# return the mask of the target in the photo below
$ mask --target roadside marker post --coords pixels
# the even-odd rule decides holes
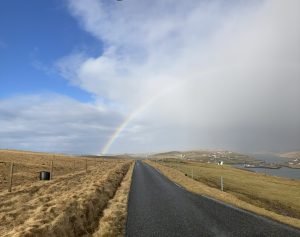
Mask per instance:
[[[224,188],[223,183],[223,177],[221,175],[221,190],[223,193],[223,186]]]
[[[53,178],[53,159],[51,162],[50,178],[51,181]]]
[[[10,173],[9,185],[8,192],[11,192],[12,191],[12,187],[13,175],[14,164],[15,163],[11,162]]]
[[[87,159],[85,159],[85,169],[87,173]]]
[[[194,175],[193,168],[192,169],[192,179],[194,179]]]

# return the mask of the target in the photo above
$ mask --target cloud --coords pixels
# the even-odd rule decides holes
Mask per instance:
[[[91,93],[97,98],[105,100],[129,115],[150,101],[154,101],[129,124],[126,131],[113,146],[111,150],[136,149],[131,137],[140,142],[139,150],[181,148],[221,147],[245,150],[272,149],[282,150],[299,148],[300,140],[300,113],[298,109],[300,98],[300,30],[298,26],[300,15],[298,11],[300,4],[298,0],[280,1],[253,1],[246,3],[211,1],[145,1],[136,0],[119,2],[115,1],[109,3],[95,0],[81,1],[69,0],[69,10],[78,21],[83,29],[95,36],[104,47],[104,53],[95,58],[85,54],[71,54],[58,61],[57,66],[62,76],[74,84]]]
[[[2,100],[0,100],[0,127],[1,125],[0,140],[1,148],[9,148],[30,150],[62,152],[84,154],[99,153],[107,138],[112,132],[115,127],[123,119],[120,115],[107,109],[101,105],[78,102],[68,97],[54,94],[42,95],[22,95]]]
[[[39,60],[36,59],[31,62],[32,67],[39,71],[41,71],[45,73],[47,75],[51,75],[55,73],[56,73],[56,69],[55,71],[54,68],[44,63]]]

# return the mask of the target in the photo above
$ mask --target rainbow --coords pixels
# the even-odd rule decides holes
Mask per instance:
[[[101,151],[101,154],[106,154],[108,153],[110,148],[112,145],[122,132],[128,125],[137,115],[141,113],[151,105],[159,99],[164,95],[171,91],[172,91],[177,87],[185,81],[177,81],[179,82],[173,84],[173,86],[167,88],[161,91],[160,93],[156,94],[145,103],[140,106],[126,117],[124,121],[117,127],[107,142],[103,147]]]
[[[174,83],[171,84],[173,85],[169,87],[162,90],[157,94],[156,94],[145,103],[140,106],[126,117],[124,121],[117,127],[107,142],[103,147],[101,151],[101,154],[106,154],[108,153],[110,148],[122,132],[135,117],[142,112],[159,99],[164,95],[172,91],[180,86],[182,86],[183,83],[187,83],[188,80],[181,79]],[[208,69],[198,74],[198,78],[199,77],[213,73],[217,71],[223,70],[226,69],[228,70],[229,66],[225,67],[223,66],[221,67],[217,67]]]
[[[116,128],[114,132],[109,139],[102,149],[101,152],[101,154],[107,154],[110,148],[114,142],[122,132],[127,126],[134,117],[139,113],[139,109],[132,113]]]

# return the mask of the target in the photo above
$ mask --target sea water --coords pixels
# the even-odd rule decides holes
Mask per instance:
[[[300,169],[295,169],[284,167],[282,167],[278,169],[258,168],[245,168],[246,169],[250,171],[261,173],[264,173],[268,175],[277,176],[293,179],[299,179],[300,181]],[[264,161],[267,163],[273,163],[282,164],[291,160],[287,158],[283,158],[272,154],[248,154],[252,157],[253,157],[258,160]],[[243,168],[245,167],[243,166],[245,165],[234,165],[234,167]]]

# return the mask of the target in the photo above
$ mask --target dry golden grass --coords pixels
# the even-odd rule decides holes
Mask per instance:
[[[50,171],[51,167],[51,161],[53,161],[54,168],[53,169],[53,178],[57,178],[57,177],[82,170],[85,170],[85,163],[87,159],[88,168],[93,166],[102,166],[103,162],[107,162],[108,161],[103,159],[97,158],[90,158],[70,156],[59,154],[42,153],[34,152],[29,152],[9,150],[0,150],[0,191],[7,190],[8,186],[9,174],[11,162],[14,162],[14,166],[13,187],[17,185],[23,185],[30,184],[34,182],[39,180],[39,171]]]
[[[158,169],[170,179],[192,192],[208,196],[232,205],[258,214],[272,219],[298,228],[300,227],[300,219],[276,213],[276,209],[271,211],[261,206],[257,206],[258,203],[262,204],[260,197],[267,195],[264,199],[268,199],[271,204],[278,193],[282,193],[282,196],[292,194],[288,192],[294,193],[292,199],[286,198],[289,200],[289,205],[297,209],[294,213],[298,212],[300,201],[300,185],[299,181],[288,180],[260,175],[253,173],[236,169],[233,169],[240,173],[233,174],[230,167],[225,168],[217,167],[219,169],[218,173],[212,169],[208,171],[200,167],[198,175],[200,175],[200,168],[201,170],[201,175],[208,180],[210,175],[217,175],[219,179],[221,173],[224,178],[225,186],[228,185],[224,192],[223,192],[216,188],[208,185],[202,182],[201,178],[197,181],[185,175],[187,172],[191,175],[191,167],[194,167],[194,174],[197,178],[197,166],[202,164],[195,164],[183,165],[177,164],[172,167],[155,162],[148,161],[146,162]],[[261,185],[266,185],[269,180],[273,180],[270,186],[272,191],[264,195],[264,190],[265,186],[260,186]],[[282,188],[279,182],[286,182],[292,185],[291,186],[287,185],[284,190],[276,189],[276,185],[278,184],[277,188]],[[251,197],[244,198],[245,194],[238,192],[243,190],[242,189],[250,190]],[[241,182],[238,184],[231,183],[231,187],[228,179],[231,175],[235,176],[236,182]],[[228,190],[233,189],[234,185],[238,185],[240,188],[233,191]],[[259,183],[259,192],[255,186],[255,182]],[[246,182],[251,181],[252,186]],[[208,183],[212,184],[211,179]],[[288,190],[293,188],[293,191]],[[227,177],[225,174],[229,173]]]
[[[125,235],[127,212],[128,197],[130,189],[132,175],[134,164],[132,164],[129,170],[123,180],[113,199],[110,200],[108,206],[104,211],[103,217],[100,220],[99,229],[92,235],[95,237],[121,237]]]
[[[0,193],[0,236],[6,237],[11,236],[17,237],[18,236],[57,236],[61,237],[68,236],[91,236],[98,226],[100,217],[108,202],[114,195],[119,185],[129,168],[132,161],[124,160],[112,160],[103,162],[96,166],[90,167],[88,173],[83,170],[57,177],[53,180],[49,181],[37,181],[32,183],[27,182],[23,185],[16,186],[10,194],[5,190]]]

